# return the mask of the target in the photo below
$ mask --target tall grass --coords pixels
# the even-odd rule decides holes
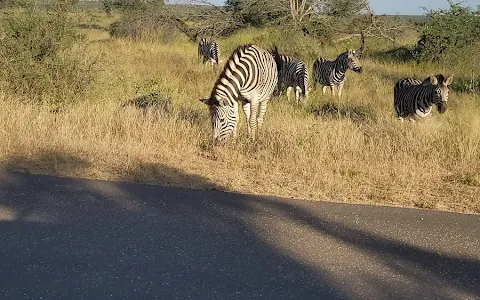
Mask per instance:
[[[214,186],[233,191],[320,200],[427,208],[480,213],[480,120],[478,96],[472,93],[453,93],[448,111],[443,116],[435,112],[431,119],[414,123],[401,123],[395,118],[393,110],[393,87],[395,80],[408,76],[423,78],[432,73],[459,74],[470,65],[466,62],[441,66],[432,64],[401,63],[366,58],[361,61],[366,71],[362,74],[348,73],[344,96],[341,100],[321,95],[320,89],[313,91],[305,107],[297,107],[294,102],[288,103],[285,97],[273,98],[269,104],[265,123],[256,142],[250,142],[246,135],[246,126],[242,116],[238,141],[216,149],[210,144],[211,135],[207,109],[198,99],[208,96],[220,71],[203,66],[197,60],[196,45],[180,38],[166,44],[95,37],[95,30],[88,29],[90,55],[104,57],[99,63],[102,71],[83,102],[72,104],[55,113],[44,107],[16,101],[15,96],[0,91],[0,164],[5,168],[96,178],[125,180],[203,188]],[[305,59],[310,68],[316,55],[333,58],[352,44],[321,46],[315,41],[302,36],[294,40],[272,29],[258,30],[248,29],[220,42],[224,61],[238,44],[253,42],[267,49],[277,43],[287,54],[295,54]],[[155,92],[172,103],[172,109],[161,113],[154,108],[145,110],[123,104],[129,99]],[[213,185],[205,186],[205,180],[193,182],[181,173],[198,175]]]

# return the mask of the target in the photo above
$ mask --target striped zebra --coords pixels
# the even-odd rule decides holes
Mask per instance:
[[[433,105],[436,105],[439,113],[443,113],[447,110],[447,106],[449,94],[449,88],[453,81],[453,76],[446,79],[443,75],[432,75],[423,82],[415,79],[404,79],[396,83],[394,89],[394,107],[398,118],[403,121],[404,117],[414,122],[414,118],[424,118],[431,115]]]
[[[317,82],[323,85],[323,95],[325,95],[328,85],[331,89],[332,95],[335,95],[335,88],[337,89],[339,98],[342,95],[344,83],[345,83],[345,76],[348,69],[355,71],[353,72],[361,73],[363,69],[355,55],[355,50],[350,50],[341,54],[333,61],[321,58],[318,58],[313,65],[313,77],[314,85],[315,87]]]
[[[198,46],[198,55],[199,59],[202,58],[204,64],[208,62],[212,65],[216,64],[217,65],[219,64],[220,50],[219,46],[215,40],[206,38],[202,38],[199,43]]]
[[[277,65],[278,75],[278,81],[277,88],[278,92],[283,91],[286,86],[287,88],[287,97],[290,102],[290,93],[293,88],[295,89],[295,96],[298,105],[300,100],[305,101],[308,95],[308,87],[309,75],[305,63],[297,59],[288,56],[280,55],[276,46],[275,46],[272,53]]]
[[[254,140],[257,126],[261,126],[267,107],[267,103],[273,93],[278,81],[278,74],[275,61],[271,53],[262,49],[255,45],[248,44],[239,47],[233,51],[231,56],[226,63],[224,68],[214,86],[209,98],[199,100],[209,106],[211,121],[213,132],[213,139],[215,143],[221,143],[225,141],[231,136],[236,138],[237,134],[238,115],[238,106],[240,101],[247,120],[248,135]]]

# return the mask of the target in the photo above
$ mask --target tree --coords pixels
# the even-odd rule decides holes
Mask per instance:
[[[367,0],[330,0],[325,3],[326,14],[331,16],[342,17],[350,17],[359,13],[366,9],[369,4]]]
[[[143,10],[160,7],[164,5],[164,0],[101,0],[104,7],[105,13],[110,14],[115,8],[123,12],[129,12],[139,10]]]
[[[415,53],[418,58],[422,60],[432,60],[439,59],[447,53],[452,53],[477,41],[480,37],[480,9],[474,10],[468,7],[463,7],[450,1],[450,9],[433,10],[428,12],[429,19],[423,29],[422,36],[419,42]]]
[[[251,0],[226,0],[226,7],[230,10],[242,16],[243,20],[249,24],[255,26],[260,25],[264,25],[270,22],[288,22],[297,25],[305,25],[305,23],[311,22],[321,16],[332,16],[341,17],[350,16],[358,13],[363,10],[368,2],[365,0],[263,0],[259,1]]]

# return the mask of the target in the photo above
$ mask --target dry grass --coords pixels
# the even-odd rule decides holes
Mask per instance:
[[[345,97],[341,100],[321,96],[319,89],[313,92],[306,107],[299,108],[282,98],[270,101],[265,124],[256,143],[248,142],[243,118],[237,143],[214,149],[210,143],[210,127],[206,107],[196,99],[208,96],[218,74],[198,64],[196,57],[196,45],[183,41],[161,44],[110,39],[103,32],[89,31],[90,51],[96,57],[101,54],[102,71],[85,101],[53,113],[46,107],[20,103],[7,94],[0,92],[0,164],[1,168],[71,176],[144,182],[202,188],[219,188],[239,192],[331,201],[426,208],[475,213],[480,213],[480,128],[479,99],[473,94],[453,94],[448,112],[442,116],[437,113],[428,120],[415,123],[400,123],[394,118],[392,93],[395,80],[407,76],[423,77],[431,73],[460,73],[461,66],[446,66],[441,69],[432,65],[419,66],[412,63],[397,63],[362,60],[366,71],[361,75],[350,73],[345,89]],[[167,111],[147,110],[122,105],[126,100],[154,92],[171,101],[173,109]],[[268,32],[246,32],[219,43],[226,49],[247,41],[249,36],[259,44]],[[299,47],[308,60],[314,55],[334,56],[343,45],[322,50],[309,45]],[[266,37],[262,46],[267,47],[270,42]],[[224,60],[229,56],[229,50],[224,50]]]

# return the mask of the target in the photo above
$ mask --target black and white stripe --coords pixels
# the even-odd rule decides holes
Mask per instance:
[[[231,136],[236,137],[238,120],[238,107],[240,101],[247,120],[248,132],[251,138],[255,139],[256,128],[262,124],[264,115],[267,108],[267,103],[273,93],[278,81],[278,74],[275,61],[272,54],[254,45],[248,44],[238,47],[232,54],[215,84],[209,98],[200,100],[209,106],[213,133],[213,138],[214,142],[223,142]]]
[[[308,95],[308,88],[309,76],[308,71],[306,65],[303,61],[287,56],[279,54],[277,47],[273,47],[272,54],[276,62],[279,76],[277,88],[278,92],[283,91],[286,87],[287,97],[290,102],[290,93],[293,87],[295,90],[295,95],[297,103],[298,104],[300,100],[305,101]]]
[[[453,80],[453,76],[446,79],[443,75],[433,75],[423,81],[407,78],[396,83],[394,89],[394,107],[398,118],[403,121],[404,117],[413,121],[416,118],[424,118],[431,115],[433,105],[436,105],[439,113],[444,113],[447,109],[447,105],[449,94],[449,88]]]
[[[443,83],[445,81],[445,77],[441,74],[437,74],[439,75],[432,75],[428,77],[422,81],[417,79],[410,78],[406,78],[402,80],[401,80],[396,83],[397,89],[399,89],[405,86],[412,85],[431,85],[432,83],[431,76],[437,77],[436,78],[439,83]]]
[[[345,76],[348,69],[360,73],[364,70],[355,55],[355,50],[350,50],[341,54],[333,61],[321,58],[318,58],[313,65],[313,75],[314,87],[318,81],[323,87],[322,95],[325,95],[327,87],[331,88],[332,95],[335,95],[335,87],[338,92],[338,96],[342,95],[344,83],[345,83]]]
[[[203,63],[211,62],[212,66],[214,64],[218,65],[219,62],[220,50],[219,46],[215,40],[206,38],[202,38],[199,43],[198,46],[198,55],[199,59],[203,59]]]

